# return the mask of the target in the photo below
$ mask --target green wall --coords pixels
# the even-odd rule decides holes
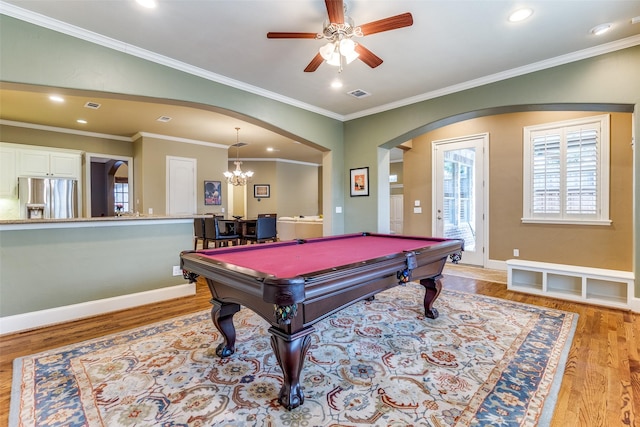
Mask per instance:
[[[182,102],[191,102],[213,107],[216,111],[225,112],[289,137],[330,150],[332,168],[327,170],[324,203],[342,207],[344,199],[343,152],[343,126],[341,121],[227,86],[123,53],[12,18],[0,14],[0,50],[2,57],[0,64],[0,79],[7,82],[40,85],[161,98]],[[340,215],[330,220],[333,235],[343,232],[343,220]],[[136,180],[145,171],[138,169],[134,171]]]
[[[152,220],[134,220],[132,224],[116,225],[118,220],[105,220],[76,228],[38,228],[27,230],[0,230],[0,265],[2,292],[0,299],[0,313],[5,316],[31,312],[106,298],[169,287],[185,283],[183,276],[172,276],[172,267],[180,264],[180,251],[193,249],[192,233],[194,224],[190,220],[170,223]]]
[[[498,107],[566,103],[616,103],[633,105],[636,110],[640,104],[640,47],[634,47],[552,68],[342,123],[337,120],[217,83],[11,18],[2,15],[0,22],[1,79],[5,81],[148,96],[198,103],[224,109],[253,122],[331,150],[323,162],[324,214],[334,234],[367,229],[376,231],[378,222],[378,147],[390,148],[441,124],[457,121]],[[349,198],[347,189],[349,169],[362,166],[370,167],[371,197]],[[637,246],[639,230],[636,226],[634,247],[635,271],[639,266]],[[635,211],[638,212],[640,185],[635,174]],[[634,138],[638,140],[640,118],[634,114]],[[334,214],[336,206],[343,206],[344,215]],[[634,155],[637,164],[637,149]]]

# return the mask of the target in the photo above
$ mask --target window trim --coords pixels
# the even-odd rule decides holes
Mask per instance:
[[[523,214],[521,223],[567,224],[588,225],[611,225],[612,221],[609,216],[610,174],[610,114],[606,114],[561,121],[523,127]],[[586,215],[581,218],[581,214],[567,215],[564,200],[560,214],[533,214],[532,192],[533,188],[532,177],[533,157],[533,147],[532,134],[544,131],[558,130],[563,133],[568,128],[577,126],[594,125],[599,125],[598,140],[598,173],[596,190],[597,194],[597,215]],[[561,152],[565,153],[566,141],[563,136]],[[562,158],[562,171],[566,165],[566,159]],[[566,178],[563,174],[562,181],[563,185]]]

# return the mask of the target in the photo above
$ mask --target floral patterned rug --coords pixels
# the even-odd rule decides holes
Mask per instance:
[[[10,426],[310,426],[539,426],[549,424],[577,318],[576,314],[459,292],[444,290],[435,305],[441,314],[437,320],[424,318],[421,287],[413,282],[378,294],[374,301],[362,301],[318,323],[302,372],[305,404],[291,411],[284,410],[276,400],[283,376],[271,349],[267,322],[245,308],[234,316],[237,331],[236,354],[223,360],[214,353],[220,338],[207,311],[15,360]]]

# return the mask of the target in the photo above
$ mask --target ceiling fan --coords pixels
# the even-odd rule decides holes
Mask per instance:
[[[362,45],[353,41],[352,37],[361,37],[377,33],[410,26],[414,23],[411,13],[405,13],[365,24],[360,26],[355,26],[352,19],[346,15],[346,7],[343,0],[324,0],[328,14],[328,20],[324,23],[322,33],[284,32],[267,32],[267,39],[326,39],[328,43],[321,47],[316,55],[303,71],[308,72],[314,72],[324,60],[331,65],[339,66],[339,73],[343,68],[343,62],[349,63],[358,58],[372,68],[379,66],[384,61]]]

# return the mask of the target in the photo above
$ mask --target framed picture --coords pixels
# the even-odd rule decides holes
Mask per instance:
[[[269,198],[270,196],[270,185],[266,184],[255,184],[254,187],[254,198]]]
[[[350,169],[350,197],[361,196],[369,196],[369,167],[364,167],[362,168]]]
[[[221,181],[204,181],[204,205],[222,205]]]

